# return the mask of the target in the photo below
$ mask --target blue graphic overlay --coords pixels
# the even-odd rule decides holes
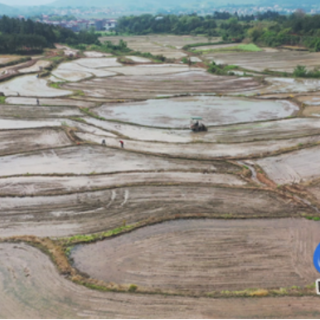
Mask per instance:
[[[313,259],[314,265],[318,272],[320,273],[320,244],[319,244],[314,253],[314,255]]]

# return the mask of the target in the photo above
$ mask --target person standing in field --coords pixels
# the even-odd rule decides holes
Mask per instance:
[[[124,148],[124,143],[121,139],[119,142],[120,142],[121,148]]]

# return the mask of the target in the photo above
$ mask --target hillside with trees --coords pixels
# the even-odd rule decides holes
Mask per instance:
[[[21,54],[42,52],[44,48],[53,48],[55,43],[64,43],[72,45],[82,44],[100,44],[97,33],[82,31],[77,34],[68,29],[54,26],[33,21],[29,19],[25,20],[24,19],[10,18],[4,15],[0,20],[0,53],[16,53]]]
[[[279,13],[269,11],[265,13],[256,15],[239,16],[237,13],[233,14],[225,12],[217,12],[213,15],[199,16],[195,14],[187,15],[158,15],[145,14],[138,16],[126,16],[119,19],[116,31],[121,34],[135,34],[139,35],[164,33],[181,35],[186,34],[196,35],[197,34],[204,34],[209,37],[214,36],[220,36],[226,41],[241,41],[246,38],[248,38],[255,43],[262,45],[275,47],[282,45],[301,45],[315,51],[320,51],[320,15],[306,15],[302,10],[298,10],[297,12],[289,16],[281,15]]]

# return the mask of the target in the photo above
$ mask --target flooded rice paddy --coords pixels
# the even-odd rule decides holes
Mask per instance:
[[[120,104],[108,104],[97,109],[97,113],[101,116],[107,119],[114,119],[143,125],[159,127],[187,127],[191,117],[202,117],[208,126],[259,121],[272,119],[285,118],[293,115],[299,110],[298,106],[286,100],[270,101],[260,101],[237,98],[217,97],[187,97],[185,98],[150,100],[143,102]]]
[[[70,95],[73,92],[65,90],[60,90],[47,86],[47,82],[45,79],[37,78],[34,74],[29,76],[23,76],[4,82],[0,84],[0,92],[2,92],[7,96],[14,96],[37,97],[57,97]]]
[[[271,48],[255,53],[227,53],[209,52],[197,55],[182,49],[186,44],[208,43],[207,37],[155,35],[124,37],[129,47],[137,51],[163,55],[171,60],[164,63],[128,54],[131,64],[121,64],[116,56],[95,51],[82,52],[60,45],[52,55],[75,55],[71,61],[67,58],[43,78],[21,73],[37,72],[49,65],[46,55],[35,57],[34,65],[24,63],[6,69],[14,79],[0,83],[0,92],[5,95],[0,106],[0,299],[4,303],[0,309],[0,317],[103,317],[192,317],[251,317],[255,318],[308,317],[320,314],[319,303],[309,285],[317,278],[312,263],[312,254],[319,241],[319,222],[309,221],[304,217],[319,218],[320,204],[318,153],[320,140],[319,104],[320,80],[269,76],[259,73],[265,69],[291,72],[298,63],[310,69],[319,65],[319,53],[297,52]],[[71,267],[60,244],[73,242],[76,246],[71,253],[75,266],[89,277],[84,277],[76,270],[64,272],[58,259],[52,260],[36,248],[23,243],[3,243],[1,239],[27,235],[32,246],[37,241],[51,242],[56,246],[52,253],[62,252],[64,261]],[[221,76],[208,73],[204,65],[212,60],[240,66],[248,70]],[[114,232],[124,227],[145,226],[110,239],[79,246],[79,239],[100,238],[100,232]],[[72,282],[80,279],[103,288],[113,282],[113,290],[128,291],[124,293],[94,291]],[[190,117],[202,117],[208,131],[196,133],[189,130]],[[194,63],[191,68],[180,59],[188,54]],[[104,38],[117,44],[121,36]],[[200,49],[220,48],[209,44]],[[261,295],[260,299],[252,299],[251,295]],[[211,43],[222,41],[216,37]]]

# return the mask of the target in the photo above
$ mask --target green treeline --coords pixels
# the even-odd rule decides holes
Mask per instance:
[[[0,17],[0,53],[18,53],[20,54],[42,52],[43,48],[53,48],[55,43],[59,42],[74,45],[82,43],[89,44],[99,44],[98,35],[92,32],[81,32],[77,34],[68,29],[41,23],[33,21],[29,19],[27,20],[7,17],[7,16]]]
[[[119,19],[116,31],[121,34],[140,34],[165,33],[178,34],[176,35],[189,34],[193,35],[200,34],[205,35],[209,38],[213,36],[221,36],[224,41],[240,41],[246,38],[258,44],[273,47],[283,45],[303,45],[312,50],[316,51],[320,51],[320,15],[307,15],[300,11],[288,16],[282,15],[276,12],[267,11],[266,13],[257,15],[240,16],[236,13],[232,15],[226,12],[222,13],[217,12],[213,15],[199,16],[195,14],[187,15],[165,15],[157,16],[149,14],[145,14],[138,16],[126,16]]]

